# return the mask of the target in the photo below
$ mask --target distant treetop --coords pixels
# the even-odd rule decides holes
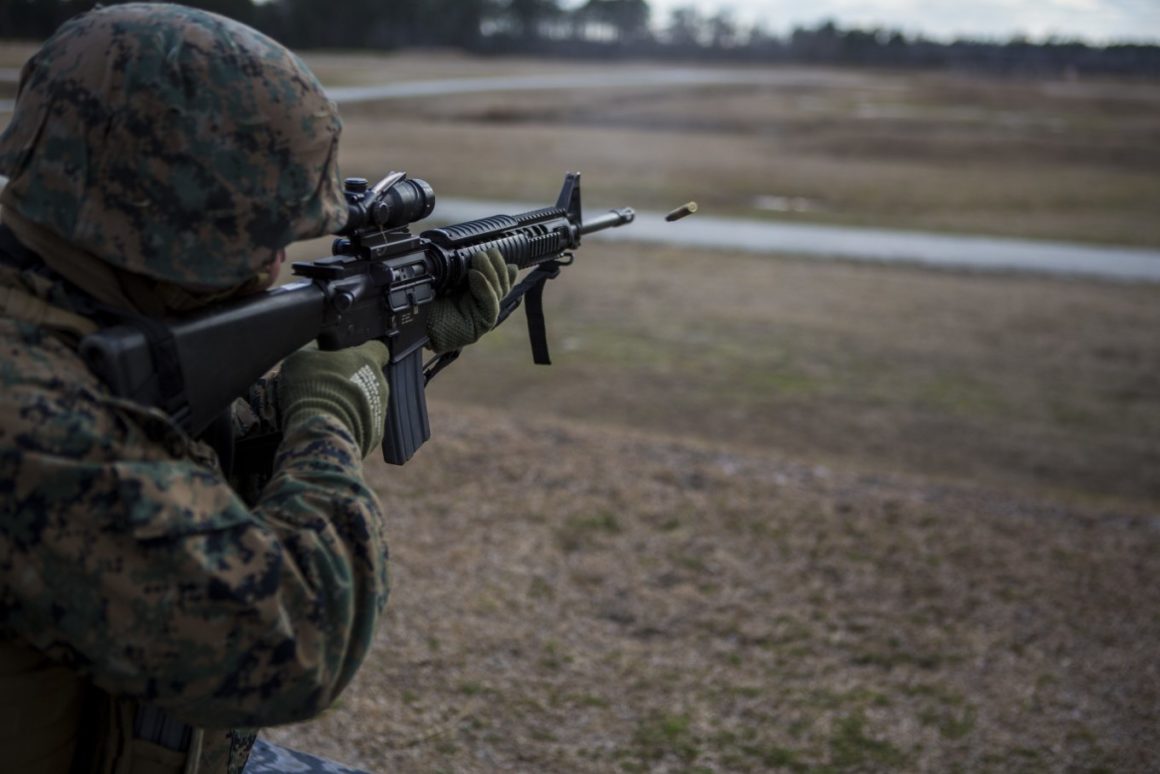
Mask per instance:
[[[727,10],[706,14],[693,4],[674,9],[665,20],[654,19],[648,0],[590,0],[566,9],[556,0],[395,0],[388,4],[372,0],[188,0],[187,4],[225,15],[253,26],[295,49],[323,48],[389,50],[411,47],[454,47],[482,54],[521,53],[563,57],[750,62],[795,62],[915,68],[948,68],[1022,74],[1097,73],[1160,76],[1160,46],[1139,44],[1090,45],[1081,41],[1054,39],[1037,44],[1017,37],[1004,42],[971,40],[939,42],[889,29],[845,29],[833,22],[793,30],[787,37],[770,34],[761,24],[739,26]],[[0,0],[0,39],[45,39],[65,20],[94,6],[93,0]],[[124,0],[103,0],[107,6]]]

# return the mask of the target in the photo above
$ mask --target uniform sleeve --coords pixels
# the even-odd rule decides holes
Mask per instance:
[[[46,653],[77,667],[105,691],[155,704],[188,722],[204,727],[259,726],[305,719],[324,709],[350,680],[366,653],[388,592],[387,554],[381,505],[363,480],[359,450],[342,425],[325,416],[314,417],[290,430],[279,449],[274,475],[254,509],[246,508],[215,468],[190,458],[186,442],[161,418],[141,420],[80,400],[61,398],[16,401],[11,394],[3,416],[21,415],[0,431],[0,501],[6,514],[0,529],[0,572],[5,580],[0,608],[0,630],[18,634]]]

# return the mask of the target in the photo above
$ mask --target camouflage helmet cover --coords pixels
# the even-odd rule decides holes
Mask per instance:
[[[295,240],[337,231],[347,217],[337,166],[337,140],[342,127],[335,108],[312,73],[294,54],[254,29],[214,14],[177,5],[137,3],[95,9],[64,24],[23,67],[14,117],[0,138],[0,173],[11,178],[2,198],[6,206],[116,267],[161,280],[199,288],[228,288],[247,281],[272,261],[277,250]]]

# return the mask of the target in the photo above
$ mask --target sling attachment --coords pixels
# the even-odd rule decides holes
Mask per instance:
[[[180,359],[173,333],[169,326],[157,320],[138,315],[128,315],[125,321],[138,328],[146,337],[155,371],[161,401],[157,406],[183,427],[190,411],[185,393],[184,380]]]

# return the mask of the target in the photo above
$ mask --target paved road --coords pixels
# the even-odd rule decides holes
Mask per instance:
[[[869,79],[854,73],[825,72],[802,70],[659,68],[624,69],[611,78],[607,73],[586,72],[509,76],[495,76],[395,82],[390,84],[329,88],[327,94],[339,104],[429,96],[512,91],[660,86],[725,85],[734,84],[824,85],[870,83]],[[19,69],[0,68],[0,81],[16,82],[19,77]],[[12,112],[14,100],[0,100],[0,114]]]
[[[638,212],[634,224],[596,234],[588,238],[669,244],[698,248],[735,250],[771,254],[801,255],[875,262],[901,263],[983,271],[1013,271],[1099,278],[1131,282],[1160,282],[1160,251],[1155,250],[979,236],[967,236],[737,219],[697,214],[669,224],[660,212]],[[443,197],[437,200],[436,213],[441,222],[458,222],[503,213],[517,213],[546,205],[523,202],[485,202]],[[596,215],[601,210],[587,209],[587,214]]]
[[[810,85],[815,86],[867,83],[867,78],[854,73],[823,72],[806,70],[657,68],[624,69],[611,77],[608,73],[583,72],[512,76],[497,76],[401,82],[381,85],[329,88],[328,95],[340,104],[390,99],[475,93],[541,90],[661,86],[727,85],[740,84]]]
[[[661,86],[765,84],[813,86],[870,84],[873,80],[855,73],[790,69],[777,70],[714,68],[708,69],[662,67],[621,70],[611,77],[608,73],[586,72],[460,78],[408,81],[366,86],[334,87],[327,89],[327,94],[339,104],[430,96],[516,91]],[[12,68],[0,68],[0,82],[17,83],[20,70]],[[0,113],[12,112],[14,100],[0,100]]]

